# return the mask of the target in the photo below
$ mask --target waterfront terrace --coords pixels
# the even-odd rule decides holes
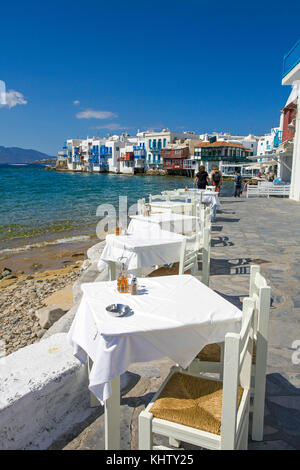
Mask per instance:
[[[222,198],[222,207],[212,228],[212,242],[210,287],[234,304],[241,308],[241,301],[249,293],[249,273],[251,264],[259,264],[272,290],[268,358],[264,437],[263,442],[252,442],[249,436],[249,449],[267,450],[271,449],[286,450],[300,448],[300,356],[299,352],[300,330],[300,250],[299,246],[300,234],[300,215],[299,204],[283,198],[262,199],[257,198],[236,200],[232,198]],[[133,364],[130,368],[128,387],[122,399],[121,445],[123,449],[137,449],[137,419],[140,412],[149,401],[169,371],[171,361],[166,359],[143,364]],[[75,449],[104,449],[104,417],[102,407],[94,413],[94,418],[77,429],[74,433],[58,443],[54,448]],[[166,440],[162,438],[156,443],[167,444]],[[183,445],[186,449],[192,446]]]

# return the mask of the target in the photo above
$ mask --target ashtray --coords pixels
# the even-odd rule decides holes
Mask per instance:
[[[117,317],[122,317],[127,315],[132,312],[131,308],[127,305],[123,304],[112,304],[108,306],[107,305],[106,309],[108,313],[112,316]]]

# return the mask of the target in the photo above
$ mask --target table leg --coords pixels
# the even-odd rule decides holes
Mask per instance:
[[[112,261],[110,261],[108,262],[109,268],[109,280],[111,281],[116,280],[116,263]]]
[[[111,385],[112,393],[109,399],[105,401],[105,450],[120,450],[120,378],[119,376],[111,380]]]

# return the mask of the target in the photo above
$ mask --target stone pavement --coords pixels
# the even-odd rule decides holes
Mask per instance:
[[[300,449],[300,443],[300,211],[300,204],[283,198],[252,198],[246,199],[222,198],[222,207],[213,226],[211,273],[210,287],[240,308],[243,297],[248,296],[250,264],[261,264],[263,274],[272,288],[272,298],[270,316],[270,335],[268,361],[264,441],[259,443],[249,440],[249,449]],[[122,395],[122,449],[137,449],[137,417],[167,374],[172,363],[169,358],[149,363],[131,365],[126,387],[130,390]],[[95,409],[95,417],[55,445],[52,448],[77,449],[104,449],[104,428],[103,409]],[[299,354],[291,345],[298,340]],[[164,439],[159,439],[156,443],[165,443]]]

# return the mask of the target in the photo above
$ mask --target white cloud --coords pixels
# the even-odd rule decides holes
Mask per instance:
[[[80,103],[80,101],[78,100],[74,100],[73,103],[75,106],[79,105]]]
[[[26,105],[27,103],[27,99],[26,101],[23,95],[23,94],[14,90],[9,90],[9,91],[5,93],[5,104],[0,105],[0,107],[7,107],[11,109],[12,108],[18,105]]]
[[[100,111],[89,109],[88,110],[77,113],[76,116],[79,119],[88,119],[92,118],[97,119],[111,119],[117,117],[117,114],[113,113],[109,111]]]

